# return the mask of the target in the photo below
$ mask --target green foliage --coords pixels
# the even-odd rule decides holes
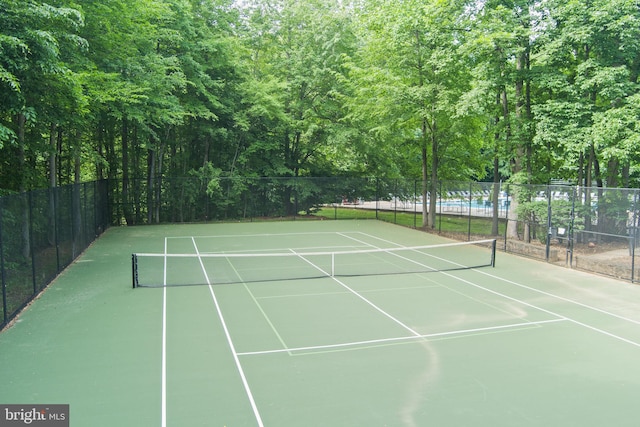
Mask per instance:
[[[596,0],[591,2],[553,2],[548,5],[547,31],[542,33],[537,53],[543,74],[541,87],[546,93],[535,110],[539,118],[536,139],[545,147],[554,151],[555,163],[563,170],[562,177],[575,176],[576,167],[586,180],[593,179],[613,187],[622,183],[630,185],[628,172],[638,160],[637,152],[629,146],[634,143],[635,124],[633,120],[639,87],[637,83],[640,27],[636,4],[632,1],[618,0],[612,2]],[[600,170],[600,176],[589,176],[591,168]]]
[[[606,233],[620,235],[624,236],[629,234],[629,229],[631,218],[630,212],[633,212],[633,207],[634,201],[630,199],[629,195],[623,191],[604,191],[598,198],[597,210],[599,231]]]
[[[0,183],[9,190],[47,185],[53,172],[59,184],[75,180],[78,166],[81,176],[138,179],[148,182],[137,196],[148,195],[160,210],[164,193],[158,189],[163,178],[202,174],[212,204],[225,197],[249,199],[250,177],[343,176],[427,177],[433,187],[440,180],[494,179],[520,183],[546,183],[556,178],[604,187],[637,185],[640,181],[639,95],[640,20],[636,0],[503,1],[463,2],[444,0],[290,0],[234,2],[230,0],[98,0],[53,2],[4,0],[0,11]],[[310,211],[327,196],[312,185],[300,187],[256,188],[265,199]],[[224,215],[229,206],[215,205],[216,215]],[[516,202],[529,203],[532,195],[522,194]],[[493,161],[498,160],[498,176],[494,176]]]

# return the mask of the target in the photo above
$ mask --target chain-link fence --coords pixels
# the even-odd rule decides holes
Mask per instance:
[[[112,186],[113,224],[130,224],[237,220],[252,221],[273,218],[298,220],[303,218],[356,219],[375,218],[425,230],[464,240],[494,236],[500,237],[502,250],[554,263],[608,275],[635,282],[639,276],[635,267],[638,215],[638,190],[590,188],[565,185],[530,186],[472,182],[441,182],[432,187],[414,179],[341,178],[215,178],[166,178],[150,187],[146,181],[130,181],[124,190],[121,182]],[[429,188],[435,188],[434,199],[430,195]]]
[[[635,249],[638,239],[639,194],[637,189],[596,188],[554,185],[544,186],[512,186],[505,186],[505,195],[511,202],[507,220],[504,243],[506,250],[520,253],[547,261],[635,282],[638,278]]]
[[[0,310],[0,329],[4,326],[86,248],[99,235],[105,230],[109,223],[108,194],[107,181],[98,181],[0,197],[0,259],[1,281]]]
[[[117,224],[176,223],[234,220],[254,221],[264,218],[284,218],[295,219],[311,214],[321,206],[340,204],[356,204],[362,200],[375,201],[377,180],[358,178],[259,178],[236,177],[238,178],[164,178],[150,187],[145,180],[129,180],[125,185],[120,181],[112,183],[111,188],[113,215],[113,222]]]
[[[0,311],[0,327],[4,325],[84,250],[108,225],[226,221],[256,221],[270,219],[379,219],[463,240],[472,240],[489,236],[500,238],[500,249],[552,263],[585,270],[635,282],[639,276],[636,264],[640,195],[636,189],[589,188],[561,185],[528,186],[471,182],[441,182],[434,186],[424,185],[420,180],[341,177],[331,178],[201,178],[165,178],[151,183],[146,180],[100,181],[0,197],[0,265],[2,284]]]

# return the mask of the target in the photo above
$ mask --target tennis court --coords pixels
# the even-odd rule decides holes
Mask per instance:
[[[640,392],[640,287],[497,252],[495,269],[491,242],[463,246],[430,234],[377,221],[294,221],[282,222],[156,226],[111,228],[0,336],[0,404],[69,404],[71,426],[603,426],[637,426],[637,400]]]

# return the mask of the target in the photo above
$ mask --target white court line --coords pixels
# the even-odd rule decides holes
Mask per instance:
[[[254,250],[249,251],[245,250],[205,252],[200,253],[204,255],[209,254],[234,254],[251,255],[259,253],[266,253],[271,254],[276,251],[280,251],[282,252],[290,250],[311,251],[330,252],[334,252],[335,248],[350,250],[355,250],[365,248],[369,246],[357,245],[342,245],[340,246],[328,246],[306,247],[290,248],[292,247],[280,248],[269,248]]]
[[[504,329],[567,321],[640,348],[640,343],[629,340],[551,311],[495,291],[445,272],[441,272],[441,274],[488,292],[538,310],[557,317],[556,319],[538,322],[527,322],[518,324],[440,333],[436,334],[421,335],[339,344],[250,352],[237,353],[233,344],[211,284],[209,284],[210,292],[231,349],[235,361],[259,425],[263,426],[262,422],[239,360],[239,356],[245,356],[300,351],[310,351],[328,349],[346,348],[352,346],[360,346],[370,344],[380,344],[431,338],[442,336],[449,336],[484,331],[488,332]],[[475,271],[495,279],[526,289],[561,300],[629,322],[640,324],[640,322],[576,301],[533,288],[474,268]],[[165,286],[163,300],[163,316],[162,371],[162,426],[166,427],[166,290]],[[354,232],[378,240],[387,242],[398,246],[402,245],[360,232]],[[342,236],[365,244],[372,247],[376,246],[359,240],[343,233],[336,233]],[[365,298],[339,281],[338,282],[355,295],[368,302]],[[207,275],[201,260],[200,260],[205,276]],[[274,234],[266,234],[262,236],[271,236]],[[246,237],[249,235],[239,235],[239,237]],[[325,234],[336,234],[334,233],[321,233]],[[377,309],[383,313],[382,309]]]
[[[167,352],[166,354],[167,344],[166,340],[167,332],[167,287],[165,286],[163,290],[162,319],[162,368],[161,389],[161,408],[162,413],[161,418],[161,423],[162,427],[166,427],[167,409]]]
[[[557,317],[565,319],[575,324],[615,339],[640,348],[640,343],[611,333],[604,330],[540,307],[490,289],[454,275],[440,270],[441,274],[488,292],[513,301]],[[530,287],[486,272],[478,269],[471,270],[498,280],[526,289],[567,302],[613,317],[636,324],[640,324],[640,322],[585,304]],[[363,233],[365,235],[384,242],[393,244],[397,246],[403,246],[393,242]],[[442,259],[432,255],[428,255],[438,259]],[[455,266],[460,264],[453,263]]]
[[[611,333],[596,327],[592,326],[580,321],[559,314],[549,310],[544,309],[517,299],[495,291],[474,283],[465,279],[460,278],[448,273],[442,273],[447,276],[463,282],[472,286],[503,297],[542,311],[555,316],[561,317],[575,324],[610,337],[640,348],[640,343],[628,339]],[[492,278],[501,279],[497,276],[491,275]],[[479,270],[473,270],[477,272],[482,272]],[[610,313],[606,313],[611,315]]]
[[[411,341],[421,339],[429,339],[447,336],[469,334],[481,332],[491,332],[522,327],[530,327],[544,324],[562,322],[567,321],[567,319],[552,319],[548,320],[535,322],[525,322],[514,324],[462,330],[444,332],[438,333],[389,338],[353,342],[336,344],[281,349],[246,352],[238,353],[239,356],[262,355],[280,353],[290,353],[302,351],[312,351],[351,347],[356,347],[366,345],[391,343],[403,341]]]
[[[309,293],[299,293],[285,294],[261,296],[254,299],[258,300],[281,299],[292,298],[336,295],[345,295],[351,293],[346,290],[340,290],[340,291]],[[381,293],[392,291],[411,290],[421,290],[431,288],[443,287],[442,285],[434,281],[433,284],[428,285],[410,286],[403,286],[384,288],[372,289],[363,291],[359,291],[364,294]],[[328,278],[320,278],[324,280]]]
[[[339,284],[346,289],[351,293],[362,300],[369,305],[379,312],[411,333],[415,336],[420,336],[420,334],[416,331],[379,307],[375,304],[348,286],[346,284],[330,273],[325,271],[321,268],[310,261],[303,256],[308,254],[299,254],[292,250],[292,253],[296,254],[303,260]]]
[[[262,315],[274,334],[281,344],[284,349],[288,348],[286,343],[274,324],[254,295],[249,288],[246,283],[242,282],[245,289]],[[241,281],[242,279],[238,273],[236,272]]]
[[[161,376],[161,426],[166,427],[167,409],[167,351],[166,353],[167,345],[167,288],[166,284],[167,270],[167,263],[165,257],[163,271],[163,291],[162,314],[162,356],[161,367],[162,371]],[[167,254],[167,240],[165,237],[164,249],[164,253]]]
[[[554,294],[519,283],[487,272],[479,269],[471,269],[473,271],[487,276],[516,286],[525,289],[566,302],[619,319],[632,323],[640,325],[640,320],[631,319],[584,303]],[[381,241],[398,246],[403,246],[396,243],[369,235],[363,233],[363,234]],[[463,265],[440,258],[434,257],[438,259],[449,262],[457,266],[461,266]],[[364,243],[356,239],[353,239],[359,242]],[[375,247],[377,246],[371,245],[371,246]],[[433,255],[427,255],[433,257]]]
[[[564,297],[521,284],[514,281],[491,274],[481,270],[473,269],[474,271],[498,280],[544,295],[579,306],[622,320],[632,323],[640,325],[640,321],[638,320],[632,319],[595,307]]]
[[[330,231],[325,232],[307,232],[285,233],[272,233],[250,234],[239,234],[217,235],[186,236],[175,236],[165,237],[168,239],[184,239],[203,238],[221,238],[256,237],[288,236],[316,235],[331,235],[340,234],[340,232]]]
[[[229,346],[236,365],[236,367],[240,376],[255,417],[259,427],[263,427],[264,425],[259,412],[254,398],[249,386],[248,381],[239,360],[238,354],[233,343],[232,339],[224,318],[212,285],[203,263],[202,258],[199,258],[200,264],[210,291],[211,296],[215,306]],[[191,239],[197,255],[199,256],[200,254],[194,238]]]

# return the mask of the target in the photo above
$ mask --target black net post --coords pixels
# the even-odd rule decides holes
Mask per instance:
[[[134,254],[132,254],[132,286],[135,290],[138,284],[137,267],[137,256],[134,252]]]
[[[491,267],[495,268],[496,260],[496,253],[497,243],[497,239],[493,239],[492,243],[491,256]]]

